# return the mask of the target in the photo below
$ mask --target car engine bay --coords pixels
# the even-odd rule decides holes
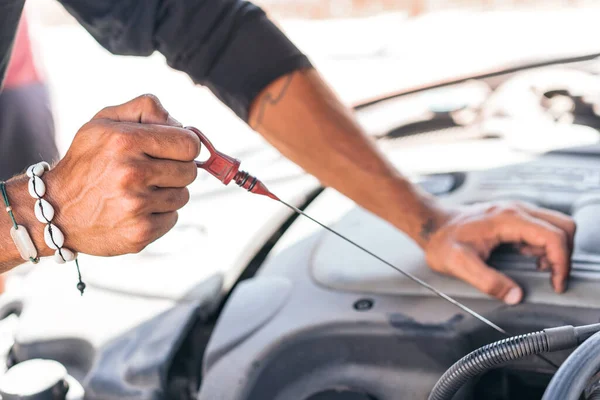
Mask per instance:
[[[259,199],[249,203],[255,206],[259,229],[235,238],[240,248],[227,255],[215,248],[215,255],[198,260],[172,259],[151,247],[143,283],[130,287],[127,277],[137,276],[141,270],[121,273],[118,283],[108,280],[106,270],[92,274],[84,303],[75,306],[73,297],[54,294],[64,290],[66,274],[32,273],[14,293],[9,290],[0,299],[0,336],[11,333],[5,356],[6,368],[34,359],[52,359],[64,365],[72,381],[80,385],[86,399],[130,399],[165,398],[213,400],[426,400],[440,377],[462,356],[505,337],[388,267],[307,220]],[[421,249],[404,234],[336,192],[301,174],[262,179],[277,193],[283,193],[313,217],[477,311],[514,336],[565,325],[580,326],[600,323],[600,250],[597,244],[600,228],[600,61],[591,60],[517,69],[393,96],[357,107],[358,119],[400,170],[448,206],[500,200],[522,201],[570,214],[578,224],[568,292],[557,296],[549,285],[550,273],[536,269],[536,259],[519,254],[512,246],[500,246],[488,262],[518,282],[527,293],[523,304],[509,307],[459,281],[428,269]],[[515,359],[468,380],[450,400],[509,400],[542,399],[558,367],[574,352],[572,348],[545,354],[546,360],[532,356]],[[203,260],[223,263],[225,272],[203,279],[183,276],[182,283],[165,284],[163,275],[153,276],[154,264],[201,268]],[[178,230],[182,238],[202,224],[217,243],[240,221],[229,217],[229,226],[215,232],[208,216],[193,215]],[[204,208],[227,201],[235,203],[245,195],[209,187],[197,197]],[[598,399],[600,380],[596,376],[573,398]],[[209,238],[193,245],[210,247]]]

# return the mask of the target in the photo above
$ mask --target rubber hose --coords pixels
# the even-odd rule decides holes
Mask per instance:
[[[550,351],[549,344],[546,332],[542,331],[518,336],[502,340],[482,347],[472,352],[457,362],[449,369],[444,374],[438,381],[430,395],[428,400],[450,400],[459,389],[471,378],[478,375],[483,372],[506,363],[510,361],[522,358],[526,356],[544,353]]]
[[[429,400],[450,400],[459,389],[471,378],[489,369],[500,366],[510,361],[533,355],[574,348],[590,338],[598,337],[600,330],[600,323],[575,327],[569,325],[546,329],[544,331],[527,334],[505,339],[485,346],[472,352],[457,362],[440,378],[429,396]],[[596,371],[595,369],[584,380],[583,386],[579,394],[585,389],[585,385]],[[571,399],[559,396],[551,400],[578,400],[578,396]],[[598,361],[600,366],[600,345],[598,345]],[[556,380],[556,374],[552,382]],[[563,370],[562,366],[559,371]]]
[[[590,379],[597,373],[600,368],[600,333],[596,333],[576,349],[567,359],[556,373],[552,379],[546,390],[542,400],[578,400],[585,389]]]

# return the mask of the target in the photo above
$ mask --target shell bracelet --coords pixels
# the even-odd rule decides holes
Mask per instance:
[[[63,264],[74,260],[77,268],[78,278],[77,288],[83,296],[86,285],[82,280],[78,260],[78,254],[64,246],[65,241],[65,237],[62,231],[52,222],[55,215],[54,207],[44,198],[46,191],[46,186],[42,178],[45,172],[50,170],[50,165],[44,161],[31,166],[27,169],[26,173],[29,178],[28,190],[30,195],[36,200],[34,208],[36,219],[45,225],[44,232],[44,240],[47,246],[56,251],[53,257],[56,263]]]

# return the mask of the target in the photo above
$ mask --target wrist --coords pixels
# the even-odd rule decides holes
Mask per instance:
[[[415,230],[413,239],[417,242],[422,249],[426,249],[431,239],[437,232],[444,225],[451,219],[454,214],[453,210],[443,207],[437,200],[429,202],[425,202],[423,206],[423,210],[421,214],[421,219],[418,226],[418,233]]]
[[[431,238],[439,228],[445,224],[453,215],[453,211],[442,205],[437,198],[423,191],[418,187],[405,180],[398,184],[399,191],[397,204],[401,204],[396,213],[390,220],[395,226],[404,232],[419,245],[423,249],[427,246]]]

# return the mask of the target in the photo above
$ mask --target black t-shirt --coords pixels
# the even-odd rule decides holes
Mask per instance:
[[[279,77],[297,69],[310,66],[310,62],[267,17],[261,9],[251,3],[239,0],[59,0],[63,5],[88,31],[103,46],[114,54],[146,56],[158,51],[162,53],[171,67],[185,72],[197,83],[208,87],[227,105],[243,119],[247,120],[250,103],[263,88]],[[4,77],[12,44],[23,6],[25,0],[0,0],[0,81]]]

